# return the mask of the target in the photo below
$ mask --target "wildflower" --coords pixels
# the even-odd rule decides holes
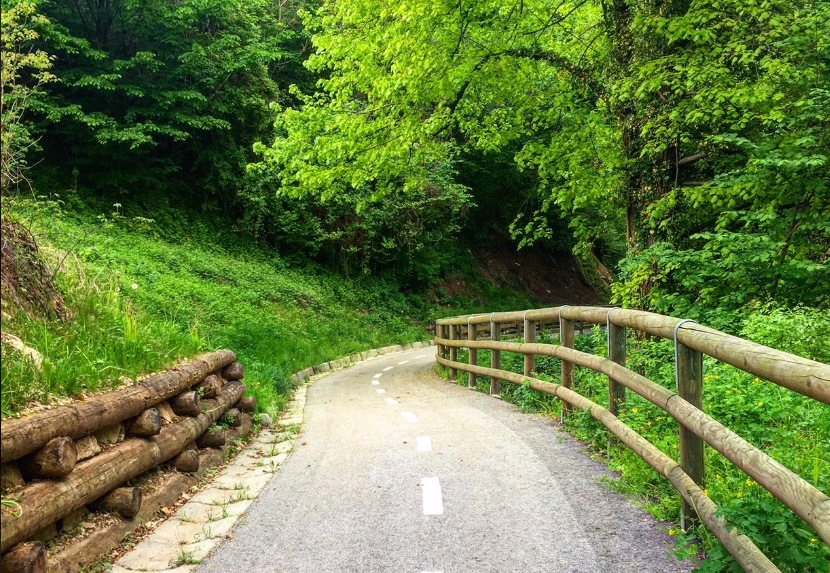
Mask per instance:
[[[763,401],[759,401],[757,404],[758,407],[762,407],[764,404],[764,402]]]
[[[753,480],[751,479],[747,479],[745,483],[748,487],[752,487],[758,484]]]
[[[136,283],[132,283],[131,288],[134,290],[138,289],[138,284]]]
[[[741,498],[743,497],[743,493],[742,492],[738,492],[736,496],[737,498]]]
[[[634,413],[638,413],[639,411],[639,409],[637,408],[632,408],[631,412]]]
[[[675,529],[670,529],[669,528],[668,533],[670,536],[675,536],[677,532]]]

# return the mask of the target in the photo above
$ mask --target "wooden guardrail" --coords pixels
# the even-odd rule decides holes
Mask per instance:
[[[563,399],[563,416],[574,406],[587,412],[673,484],[684,499],[683,518],[699,519],[715,534],[743,568],[750,573],[781,572],[748,538],[717,514],[717,506],[704,492],[704,443],[713,447],[808,523],[830,545],[830,497],[702,411],[703,354],[829,405],[830,401],[830,366],[738,338],[693,322],[647,312],[614,308],[564,306],[524,311],[463,316],[436,320],[437,361],[455,378],[459,369],[470,373],[470,386],[477,386],[477,375],[491,377],[491,393],[499,394],[501,381],[529,385],[534,389]],[[624,402],[626,389],[632,390],[671,415],[680,425],[680,459],[676,462],[617,418],[619,407]],[[626,367],[626,328],[674,341],[677,392],[669,390]],[[575,364],[609,376],[609,403],[606,409],[573,390]],[[574,324],[578,322],[607,326],[609,359],[574,350]],[[531,377],[538,354],[561,359],[561,385]],[[501,351],[525,354],[522,374],[501,370]],[[552,324],[558,327],[561,345],[535,344],[537,332]],[[507,327],[523,334],[523,342],[502,342],[502,333]],[[478,366],[478,350],[491,351],[491,368]],[[457,349],[469,348],[469,363],[458,362]],[[490,340],[478,340],[485,333]]]
[[[199,470],[200,456],[197,447],[223,448],[228,437],[245,435],[251,428],[250,413],[256,409],[255,398],[245,397],[244,369],[230,350],[222,350],[199,356],[188,362],[128,386],[73,403],[14,419],[3,420],[0,436],[3,488],[2,520],[0,542],[3,571],[44,571],[46,557],[42,543],[25,543],[34,535],[88,505],[104,511],[116,511],[126,518],[133,517],[141,505],[141,490],[134,486],[123,487],[126,482],[169,460],[181,471],[191,473]],[[212,427],[222,417],[231,430]]]

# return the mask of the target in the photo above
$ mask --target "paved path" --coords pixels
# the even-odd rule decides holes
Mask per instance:
[[[523,414],[510,404],[441,380],[434,373],[434,347],[386,355],[319,378],[308,387],[303,426],[291,453],[255,501],[235,499],[248,510],[228,535],[231,539],[218,546],[197,568],[184,562],[201,558],[209,549],[189,553],[191,559],[179,559],[180,570],[207,573],[231,571],[303,573],[384,572],[537,572],[634,573],[691,571],[691,567],[667,557],[672,540],[654,519],[597,483],[605,467],[587,458],[573,440],[540,417]],[[284,457],[277,437],[272,436],[246,456],[251,468],[268,468],[264,453]],[[230,492],[217,502],[235,501]],[[129,569],[139,569],[139,559]]]

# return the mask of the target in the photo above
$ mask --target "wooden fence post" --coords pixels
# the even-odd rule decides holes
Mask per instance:
[[[614,309],[609,309],[607,317],[608,347],[608,355],[609,359],[618,364],[625,366],[627,350],[626,345],[626,328],[611,323],[611,315]],[[609,411],[616,417],[619,412],[619,407],[625,403],[626,399],[626,389],[624,385],[618,383],[609,377]]]
[[[458,326],[452,323],[449,327],[449,340],[457,340],[457,330]],[[457,356],[458,352],[456,347],[450,347],[450,355],[449,359],[454,362],[457,361]],[[450,380],[457,380],[457,369],[452,367],[450,369]]]
[[[535,322],[526,318],[526,313],[523,321],[524,339],[524,343],[531,343],[535,342],[536,338]],[[535,363],[536,359],[535,355],[529,354],[524,354],[524,370],[523,372],[525,376],[531,376],[531,374],[535,368]]]
[[[562,316],[562,309],[560,309],[560,345],[569,348],[574,348],[574,324],[572,320],[567,319]],[[561,362],[562,384],[565,388],[572,389],[574,378],[574,366],[572,362],[563,359]],[[569,403],[562,401],[562,418],[564,419],[568,413],[573,409]]]
[[[471,324],[472,317],[468,321],[468,341],[475,341],[477,338],[477,334],[478,324]],[[478,365],[477,353],[477,349],[469,348],[469,365],[474,366]],[[469,374],[469,387],[473,388],[477,388],[477,375],[471,372]]]
[[[497,323],[493,321],[491,316],[490,328],[491,340],[496,341],[501,341],[501,323]],[[501,369],[501,350],[491,350],[491,367],[494,369]],[[495,378],[491,378],[491,386],[490,391],[491,395],[499,396],[501,388],[501,379]]]
[[[683,320],[674,329],[677,389],[679,396],[702,411],[703,365],[703,356],[701,352],[692,349],[677,341],[677,332],[683,323],[695,321]],[[704,453],[705,442],[699,437],[681,425],[679,438],[680,464],[682,468],[701,488],[705,488]],[[681,519],[681,525],[684,529],[692,522],[696,522],[699,518],[693,506],[684,501]]]

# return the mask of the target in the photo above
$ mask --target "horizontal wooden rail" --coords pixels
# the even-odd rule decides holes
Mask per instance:
[[[632,329],[673,341],[677,332],[677,341],[693,349],[750,373],[830,405],[830,365],[825,364],[745,340],[692,322],[643,311],[601,307],[556,307],[526,311],[471,315],[437,320],[436,325],[472,325],[510,322],[527,319],[537,321],[558,321],[560,316],[567,319],[601,325],[607,325],[610,313],[611,324]]]
[[[588,411],[671,482],[684,498],[684,518],[702,519],[748,571],[777,571],[768,559],[752,557],[758,548],[746,549],[743,536],[725,539],[721,523],[704,515],[709,507],[714,517],[714,502],[703,494],[704,475],[703,444],[709,444],[747,474],[811,526],[826,543],[830,544],[830,497],[725,426],[703,412],[701,404],[702,378],[702,356],[706,355],[826,404],[830,404],[830,366],[735,337],[690,321],[647,312],[605,307],[562,306],[552,308],[460,316],[436,321],[439,349],[438,362],[455,372],[459,370],[492,377],[491,392],[501,379],[520,384],[527,381],[536,389],[563,398],[563,418],[573,405]],[[671,415],[680,425],[680,463],[670,460],[678,469],[665,465],[667,457],[655,457],[653,447],[615,417],[616,408],[625,401],[625,388],[634,391]],[[674,392],[625,367],[624,339],[626,328],[675,341],[678,392]],[[572,369],[575,364],[609,376],[609,410],[596,405],[572,390]],[[609,359],[574,350],[572,334],[576,323],[609,326]],[[480,349],[491,351],[494,358],[505,351],[525,354],[523,374],[478,366],[472,356]],[[530,377],[535,355],[553,356],[562,360],[562,384],[545,383]],[[532,343],[535,332],[543,330],[548,323],[560,329],[561,345]],[[524,343],[500,341],[500,334],[514,325],[518,336],[524,331]],[[457,348],[470,348],[470,365],[456,362]],[[691,482],[698,493],[690,494],[685,481]],[[480,340],[489,330],[492,340]],[[676,470],[682,473],[682,479],[676,479]]]
[[[527,383],[535,390],[553,395],[587,412],[599,421],[624,443],[644,459],[649,465],[666,478],[685,499],[696,508],[701,519],[718,538],[748,573],[780,573],[779,569],[764,555],[750,539],[739,533],[717,514],[717,506],[703,491],[682,469],[679,464],[622,422],[605,408],[579,394],[560,385],[515,373],[478,366],[474,367],[464,363],[450,361],[438,355],[437,362],[447,367],[471,371],[483,376],[496,377],[520,385]]]

